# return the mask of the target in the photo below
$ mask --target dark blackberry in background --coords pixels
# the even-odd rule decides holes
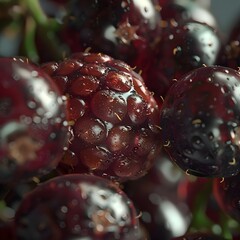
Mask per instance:
[[[145,82],[149,89],[155,93],[156,98],[160,96],[164,97],[166,94],[169,88],[185,74],[194,69],[207,65],[208,66],[215,65],[217,61],[219,53],[222,47],[222,42],[218,33],[211,27],[207,24],[189,20],[181,23],[171,24],[163,29],[161,39],[156,48],[156,53],[153,60],[153,63],[149,69],[148,74],[145,78]]]
[[[162,137],[165,142],[165,148],[174,162],[189,174],[205,177],[229,177],[238,174],[240,170],[239,128],[240,120],[240,111],[239,107],[240,101],[239,95],[240,81],[240,73],[232,69],[219,66],[210,66],[196,69],[183,76],[180,80],[173,85],[168,92],[161,110],[160,126],[162,129]]]

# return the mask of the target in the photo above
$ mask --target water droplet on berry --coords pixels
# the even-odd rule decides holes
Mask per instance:
[[[203,143],[201,138],[197,136],[193,136],[192,138],[193,146],[195,149],[202,149],[204,147],[204,143]]]

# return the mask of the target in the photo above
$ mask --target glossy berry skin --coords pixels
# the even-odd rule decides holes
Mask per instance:
[[[43,69],[51,75],[61,87],[62,91],[68,98],[68,118],[71,126],[70,130],[71,136],[69,147],[59,167],[63,173],[76,172],[74,173],[84,172],[91,173],[118,181],[124,181],[137,178],[146,174],[151,167],[159,153],[161,148],[160,131],[158,126],[159,122],[160,112],[156,103],[151,93],[147,90],[141,77],[122,61],[114,59],[104,54],[90,53],[76,53],[64,61],[59,63],[50,63],[43,65]]]
[[[135,209],[133,204],[121,189],[108,180],[94,176],[89,175],[73,174],[53,178],[43,183],[25,197],[17,211],[15,219],[16,233],[16,239],[26,240],[30,239],[61,240],[84,239],[95,240],[110,240],[114,239],[125,240],[135,239],[135,234],[138,228],[138,222]]]
[[[232,69],[219,66],[199,68],[185,75],[171,87],[165,99],[162,109],[160,123],[162,130],[162,136],[167,150],[173,161],[189,174],[206,177],[227,177],[235,175],[240,171],[239,127],[240,121],[240,108],[239,110],[240,98],[239,94],[240,86],[240,73]]]
[[[84,0],[80,1],[76,0],[70,0],[68,7],[68,14],[65,18],[64,27],[62,33],[62,38],[70,48],[71,52],[83,51],[90,47],[92,52],[101,52],[110,55],[110,56],[124,61],[133,67],[137,66],[139,71],[144,69],[154,49],[154,47],[160,36],[161,31],[160,16],[159,10],[155,5],[153,0],[142,0],[141,2],[133,0],[128,1],[118,0],[101,0],[97,1],[93,0]]]
[[[219,206],[225,213],[233,218],[239,222],[240,222],[240,208],[239,203],[240,199],[239,188],[240,180],[240,176],[239,174],[237,175],[232,177],[221,179],[215,179],[214,182],[214,196]]]
[[[221,48],[221,41],[216,31],[211,27],[203,23],[189,20],[181,23],[171,24],[167,27],[163,29],[162,38],[158,45],[156,55],[153,63],[148,71],[148,74],[146,78],[146,84],[151,91],[155,92],[157,96],[165,96],[167,91],[174,82],[185,74],[192,70],[200,67],[204,65],[210,66],[215,64]]]
[[[151,240],[170,240],[172,237],[184,234],[188,228],[191,218],[191,214],[188,207],[184,201],[178,197],[177,187],[183,176],[182,172],[168,159],[167,154],[161,154],[147,175],[135,181],[129,181],[124,184],[124,190],[133,202],[135,206],[141,213],[139,220],[145,227],[149,234]]]
[[[45,74],[42,70],[19,59],[0,58],[0,70],[1,74],[0,81],[0,182],[3,183],[16,180],[27,179],[31,177],[45,174],[56,167],[63,153],[63,148],[67,142],[67,126],[63,125],[66,118],[66,107],[59,90],[57,86],[50,77]]]
[[[213,14],[207,9],[203,6],[201,6],[198,2],[194,1],[188,1],[169,0],[167,4],[163,5],[163,6],[160,13],[161,13],[162,20],[165,21],[169,22],[169,24],[173,23],[174,21],[179,24],[180,23],[191,20],[203,23],[205,23],[214,28],[217,28],[217,23],[215,18]]]

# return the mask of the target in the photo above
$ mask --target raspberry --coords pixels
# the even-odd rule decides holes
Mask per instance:
[[[67,172],[86,172],[110,178],[119,181],[123,181],[137,178],[147,173],[154,162],[160,151],[161,147],[159,124],[159,109],[151,93],[147,90],[141,77],[136,73],[125,63],[119,60],[114,59],[107,55],[94,53],[77,53],[60,63],[49,63],[42,66],[43,69],[50,74],[61,87],[63,94],[68,95],[68,114],[71,125],[70,130],[72,137],[69,147],[59,167]]]

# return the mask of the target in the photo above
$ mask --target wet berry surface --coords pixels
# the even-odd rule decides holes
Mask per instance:
[[[115,239],[124,240],[137,239],[138,222],[135,209],[132,202],[128,198],[123,191],[110,181],[98,177],[85,175],[75,174],[54,178],[40,185],[25,198],[17,211],[15,221],[17,239],[47,239],[45,240],[56,239],[62,240],[69,239],[74,239],[105,240],[110,240]]]
[[[216,64],[222,43],[219,34],[211,27],[204,23],[188,20],[181,23],[170,23],[170,25],[163,29],[162,38],[159,44],[158,42],[156,55],[150,68],[149,73],[145,78],[146,84],[149,88],[151,90],[156,93],[156,96],[165,96],[169,88],[175,81],[180,79],[183,75],[194,69],[196,69],[205,65],[210,66]]]
[[[63,125],[66,118],[66,111],[64,102],[56,85],[43,71],[19,60],[9,59],[0,59],[0,69],[1,73],[0,82],[0,146],[0,182],[8,182],[14,180],[25,178],[26,179],[38,175],[44,174],[56,167],[63,153],[63,148],[67,143],[67,127]]]
[[[63,93],[69,98],[68,110],[72,136],[69,147],[59,167],[64,172],[86,172],[120,181],[138,178],[143,175],[145,175],[154,162],[160,151],[161,146],[159,125],[159,118],[160,112],[151,92],[148,91],[141,77],[122,61],[114,59],[106,55],[90,53],[79,53],[58,64],[54,63],[48,63],[41,67],[52,76],[62,87]],[[64,77],[65,81],[61,81]]]
[[[238,106],[240,100],[239,95],[240,74],[236,70],[218,66],[212,67],[202,67],[185,75],[182,79],[174,84],[168,93],[161,112],[161,123],[163,138],[166,144],[166,149],[171,156],[173,161],[177,163],[182,169],[188,173],[199,176],[209,176],[225,177],[235,175],[239,172],[240,168],[239,150],[239,128],[240,112]]]
[[[239,186],[240,162],[240,125],[239,12],[240,0],[136,0],[0,0],[0,239],[7,240],[226,240],[240,240]]]

